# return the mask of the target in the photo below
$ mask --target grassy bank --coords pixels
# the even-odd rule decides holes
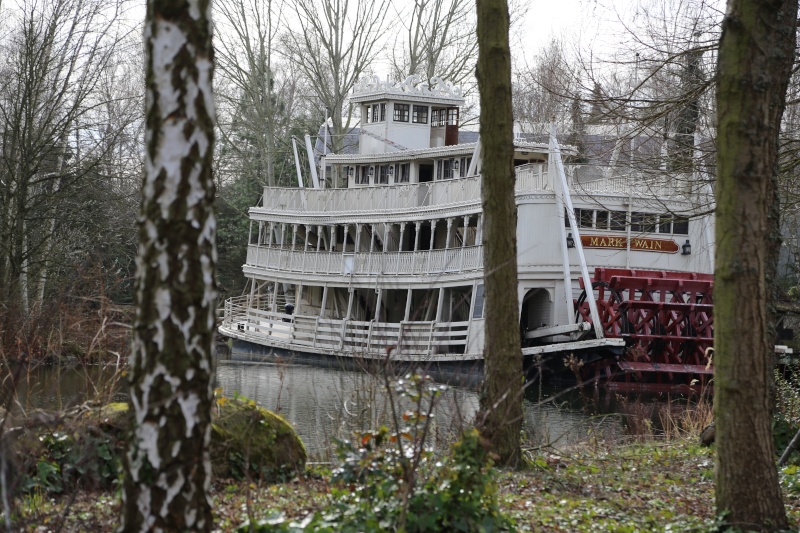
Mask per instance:
[[[516,530],[542,532],[645,532],[712,531],[718,524],[714,517],[713,448],[703,448],[685,439],[666,443],[654,441],[634,444],[589,444],[556,454],[545,453],[529,454],[529,467],[517,472],[500,471],[496,473],[501,509],[514,520]],[[320,465],[312,465],[304,477],[269,486],[247,481],[216,481],[213,491],[217,525],[221,531],[233,531],[250,518],[256,520],[282,513],[291,518],[300,520],[309,513],[323,509],[337,487],[330,482],[330,472]],[[119,499],[116,493],[81,492],[57,498],[44,498],[35,494],[25,497],[19,508],[19,524],[24,531],[54,530],[60,526],[66,531],[112,531],[117,523]],[[787,467],[781,474],[786,504],[794,530],[800,529],[800,473],[796,467]]]

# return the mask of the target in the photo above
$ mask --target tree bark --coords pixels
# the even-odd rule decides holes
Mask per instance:
[[[520,460],[520,433],[522,421],[522,395],[523,375],[518,311],[516,234],[517,216],[514,192],[513,146],[510,54],[508,37],[509,19],[507,0],[477,0],[477,33],[479,48],[477,73],[481,109],[480,116],[483,159],[482,172],[483,237],[485,292],[485,317],[484,382],[482,387],[479,425],[483,435],[490,440],[493,452],[499,456],[499,464],[516,467]]]
[[[717,197],[715,299],[715,409],[717,445],[716,492],[717,511],[729,525],[746,530],[769,531],[789,528],[778,483],[771,427],[771,407],[769,387],[773,363],[772,344],[768,321],[767,302],[776,255],[771,240],[778,223],[771,209],[775,201],[775,180],[778,170],[778,136],[794,53],[797,0],[729,0],[721,40],[718,60],[717,115]]]
[[[212,352],[216,305],[214,187],[212,169],[214,110],[212,91],[213,52],[211,39],[210,0],[149,0],[144,33],[147,53],[146,92],[146,155],[135,292],[137,305],[130,372],[130,404],[134,425],[126,457],[126,474],[124,482],[122,531],[210,531],[213,527],[210,502],[207,495],[211,476],[209,452],[211,408]]]

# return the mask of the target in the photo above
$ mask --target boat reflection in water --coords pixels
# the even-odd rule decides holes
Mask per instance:
[[[245,363],[233,361],[219,361],[216,386],[222,388],[225,396],[232,397],[238,394],[255,400],[259,405],[279,413],[292,423],[305,443],[312,458],[330,459],[334,438],[347,438],[355,431],[378,428],[381,424],[392,428],[391,405],[386,390],[386,381],[382,375],[305,365],[274,363]],[[602,434],[619,433],[621,428],[617,417],[611,417],[599,422],[579,409],[557,407],[554,402],[541,405],[526,399],[524,428],[528,442],[535,445],[553,445],[560,448],[584,440],[592,430]],[[435,447],[445,446],[464,429],[473,423],[479,408],[479,396],[475,388],[451,386],[437,399],[431,429],[431,445]]]

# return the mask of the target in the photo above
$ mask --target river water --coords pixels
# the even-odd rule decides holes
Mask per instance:
[[[375,428],[382,424],[392,425],[392,407],[383,377],[359,372],[292,364],[248,363],[220,360],[217,366],[216,385],[226,397],[243,396],[253,399],[260,405],[281,414],[294,425],[315,460],[328,460],[332,457],[333,438],[346,438],[353,431]],[[641,422],[631,423],[632,417],[653,418],[659,407],[681,401],[665,395],[643,395],[625,396],[594,387],[566,392],[534,383],[526,392],[524,430],[529,445],[562,447],[602,437],[616,438]],[[114,391],[124,390],[124,375],[113,366],[65,368],[56,366],[26,367],[19,372],[15,410],[63,409],[91,398],[99,398],[105,401],[125,401],[124,393]],[[478,392],[473,388],[448,386],[436,401],[432,426],[433,446],[446,445],[460,430],[473,422],[479,406]],[[556,401],[542,401],[554,396]],[[118,387],[108,386],[116,380]],[[6,379],[4,389],[11,383]]]

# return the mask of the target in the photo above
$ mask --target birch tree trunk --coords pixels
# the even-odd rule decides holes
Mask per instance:
[[[770,380],[773,363],[773,338],[769,332],[767,306],[770,274],[774,273],[776,255],[773,237],[779,226],[773,210],[776,194],[778,136],[794,54],[798,0],[729,0],[723,27],[718,60],[717,115],[717,182],[715,306],[715,403],[717,466],[715,472],[717,513],[725,514],[727,525],[744,530],[771,531],[788,529],[788,525],[778,481],[771,426]]]
[[[515,179],[513,165],[513,124],[511,98],[511,70],[508,34],[509,30],[509,14],[506,0],[477,0],[477,33],[479,49],[477,76],[480,95],[480,118],[483,159],[482,174],[483,235],[486,312],[485,326],[484,379],[481,394],[481,410],[479,425],[484,436],[488,438],[502,465],[515,466],[520,462],[520,435],[522,420],[523,374],[518,311],[516,234],[517,218],[514,191]]]
[[[209,452],[211,407],[212,353],[216,303],[214,187],[212,175],[214,112],[212,93],[213,59],[210,0],[148,0],[145,29],[146,57],[146,156],[136,275],[136,314],[130,375],[130,407],[135,422],[126,457],[126,474],[124,482],[122,531],[209,531],[213,528],[210,502],[207,495],[211,474]]]

